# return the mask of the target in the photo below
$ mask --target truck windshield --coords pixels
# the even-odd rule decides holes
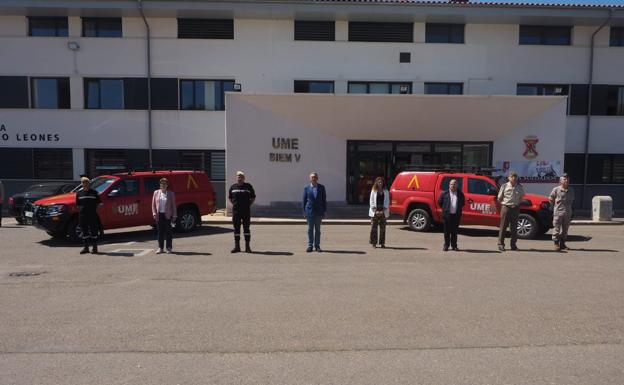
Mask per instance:
[[[102,193],[105,190],[112,184],[117,180],[114,178],[101,177],[97,177],[91,181],[90,187],[95,190],[96,190],[98,194]]]

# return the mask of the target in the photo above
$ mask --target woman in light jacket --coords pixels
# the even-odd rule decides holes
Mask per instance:
[[[158,245],[159,247],[156,253],[159,254],[163,253],[164,245],[166,238],[166,249],[168,254],[172,252],[172,230],[171,223],[177,219],[177,206],[174,192],[169,190],[169,182],[167,178],[160,178],[160,189],[154,191],[152,202],[152,212],[154,220],[157,222],[158,236]]]
[[[384,181],[383,177],[377,177],[374,182],[370,196],[369,216],[371,217],[371,225],[370,242],[375,249],[378,243],[383,249],[385,246],[385,242],[386,220],[389,216],[389,192],[384,186]]]

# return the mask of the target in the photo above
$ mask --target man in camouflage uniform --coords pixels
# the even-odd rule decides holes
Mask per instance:
[[[572,205],[575,197],[573,189],[569,187],[569,178],[567,174],[563,174],[560,178],[560,185],[554,188],[550,195],[550,202],[553,207],[553,233],[552,237],[557,251],[565,250],[569,248],[565,244],[572,215]]]

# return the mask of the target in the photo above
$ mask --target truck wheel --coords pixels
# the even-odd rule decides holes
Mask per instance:
[[[431,217],[427,211],[422,209],[415,209],[410,212],[408,219],[408,224],[411,230],[416,231],[428,231],[432,223]]]
[[[521,213],[518,217],[517,232],[518,238],[523,239],[535,239],[539,232],[539,226],[535,218],[529,214]]]
[[[193,230],[197,226],[200,221],[198,214],[194,209],[186,208],[181,210],[178,216],[176,224],[176,229],[181,232],[189,232]]]
[[[71,241],[77,243],[82,241],[82,231],[79,225],[79,223],[78,218],[75,218],[69,222],[67,229],[67,235]]]

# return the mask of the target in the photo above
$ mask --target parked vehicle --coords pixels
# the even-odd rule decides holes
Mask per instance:
[[[393,183],[390,190],[391,199],[390,208],[391,213],[400,215],[408,224],[411,229],[417,231],[427,231],[434,225],[442,224],[441,208],[438,204],[438,198],[443,191],[447,190],[450,180],[454,179],[458,180],[458,187],[464,192],[466,200],[460,225],[477,225],[498,227],[500,222],[500,206],[496,199],[499,187],[496,179],[488,175],[483,175],[472,173],[455,173],[407,171],[399,173]],[[547,196],[532,194],[526,194],[520,205],[520,213],[518,223],[518,237],[524,239],[531,239],[548,231],[552,226],[552,209]]]
[[[8,198],[8,213],[12,216],[22,225],[25,221],[23,215],[23,210],[25,206],[42,198],[55,195],[71,192],[75,187],[79,185],[79,182],[67,181],[69,182],[48,182],[31,185],[24,191]]]
[[[102,230],[148,225],[154,224],[151,208],[152,196],[154,191],[159,188],[159,180],[165,176],[169,181],[170,188],[176,195],[178,216],[175,229],[182,232],[188,232],[201,225],[201,216],[216,211],[216,193],[206,173],[195,171],[150,171],[99,176],[91,181],[91,187],[97,191],[102,202],[98,210]],[[78,209],[76,205],[76,196],[75,192],[50,197],[36,201],[31,211],[25,213],[32,218],[35,225],[45,230],[53,237],[69,237],[75,240],[80,239],[80,229],[78,223]]]

